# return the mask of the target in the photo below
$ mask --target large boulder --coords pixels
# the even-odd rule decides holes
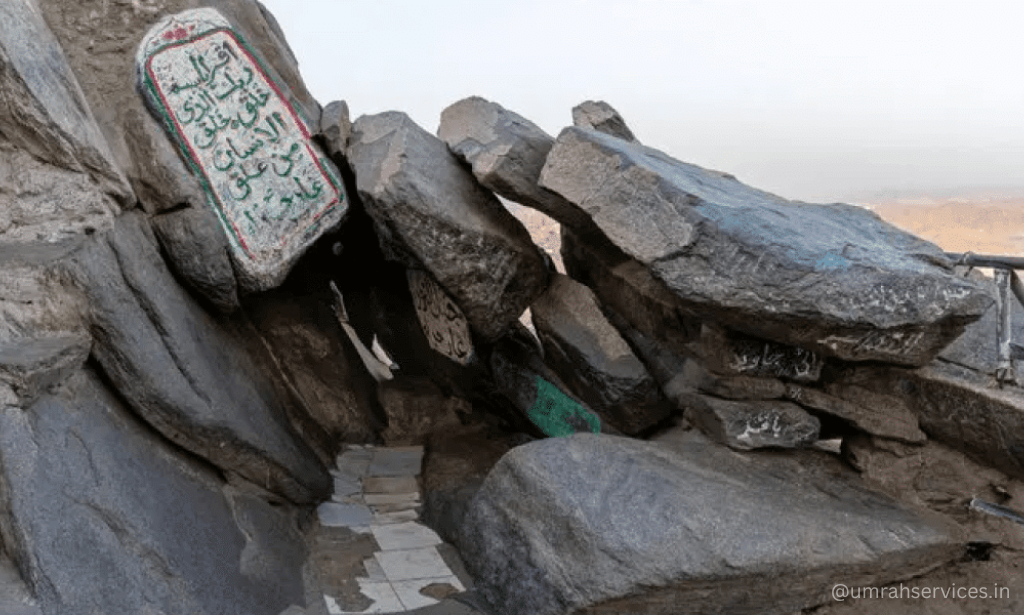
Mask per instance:
[[[631,142],[639,143],[619,112],[606,102],[588,100],[576,106],[572,109],[573,124],[578,127],[589,128]]]
[[[660,423],[670,415],[675,408],[662,394],[656,381],[620,334],[604,315],[593,292],[585,286],[561,274],[555,274],[547,290],[531,307],[532,322],[543,345],[545,361],[589,407],[618,429],[629,435],[636,435]]]
[[[415,124],[409,117],[399,111],[360,117],[353,125],[348,157],[354,171],[359,194],[374,223],[386,257],[414,269],[425,269],[461,309],[474,332],[486,341],[494,341],[503,334],[547,285],[548,271],[540,251],[531,241],[527,231],[448,151],[444,143]]]
[[[106,375],[132,408],[164,435],[187,450],[295,502],[312,503],[329,495],[332,481],[324,465],[287,422],[287,397],[276,381],[276,373],[256,362],[262,346],[241,323],[216,322],[174,279],[160,255],[155,240],[141,214],[123,214],[114,232],[99,236],[70,257],[63,267],[87,299],[90,330],[94,339],[93,354]]]
[[[924,365],[989,307],[993,300],[975,284],[953,275],[953,264],[937,246],[894,228],[866,209],[842,204],[820,205],[792,202],[745,185],[730,176],[674,160],[663,153],[592,130],[570,126],[559,135],[541,174],[540,185],[556,192],[585,211],[613,245],[649,269],[690,312],[753,336],[802,347],[846,360],[878,360],[909,365]]]
[[[956,558],[962,550],[948,522],[905,506],[866,487],[856,474],[825,454],[808,451],[793,455],[753,456],[731,452],[692,432],[674,433],[659,443],[580,433],[569,438],[539,441],[514,448],[498,462],[471,503],[464,519],[459,545],[478,588],[500,614],[543,615],[575,613],[673,613],[788,614],[829,601],[832,586],[841,582],[852,587],[883,584],[916,575]]]
[[[12,558],[43,613],[69,615],[160,613],[167,615],[275,615],[292,605],[305,606],[301,569],[306,555],[292,509],[272,506],[258,498],[225,485],[217,473],[139,422],[92,370],[78,371],[62,387],[25,408],[0,407],[0,534],[5,552]],[[4,598],[0,595],[0,611],[7,613]]]
[[[438,134],[455,156],[470,166],[474,175],[481,184],[504,198],[535,209],[572,228],[590,228],[592,224],[586,215],[559,195],[540,187],[538,181],[547,156],[555,140],[534,123],[498,104],[479,97],[470,97],[454,103],[442,112]]]

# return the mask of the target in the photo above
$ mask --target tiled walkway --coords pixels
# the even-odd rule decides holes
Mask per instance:
[[[344,600],[334,596],[323,595],[330,615],[357,613],[401,613],[452,602],[445,597],[467,590],[463,580],[453,571],[440,550],[445,548],[441,539],[434,531],[419,522],[417,508],[421,500],[417,479],[422,465],[423,447],[381,448],[350,446],[338,458],[338,468],[334,470],[335,492],[332,501],[321,504],[318,511],[321,526],[346,528],[356,533],[371,536],[378,550],[363,560],[361,573],[355,577],[363,603],[372,601],[361,610],[345,610]]]

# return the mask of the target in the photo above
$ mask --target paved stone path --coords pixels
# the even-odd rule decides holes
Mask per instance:
[[[416,613],[422,615],[471,615],[479,612],[451,597],[467,591],[470,582],[453,547],[445,544],[435,532],[419,522],[417,508],[421,502],[417,477],[421,472],[423,447],[377,448],[350,444],[339,456],[337,468],[333,471],[336,489],[331,501],[321,504],[317,510],[321,527],[320,543],[321,579],[329,568],[334,579],[324,584],[324,599],[329,615],[346,615],[356,613]],[[341,549],[348,554],[347,562],[335,556]],[[335,545],[324,547],[327,536],[334,536]]]

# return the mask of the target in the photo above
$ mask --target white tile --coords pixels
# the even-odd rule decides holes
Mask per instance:
[[[388,579],[392,582],[406,580],[453,576],[452,572],[434,546],[424,548],[378,552],[373,555],[378,560]]]
[[[391,504],[400,505],[408,505],[413,506],[419,503],[420,499],[418,493],[397,494],[381,494],[364,494],[363,499],[367,505],[387,505]]]
[[[374,514],[371,524],[375,526],[380,525],[385,525],[419,520],[419,516],[416,510],[412,509],[389,512],[385,512]]]
[[[372,526],[374,537],[383,551],[412,549],[437,545],[443,542],[439,536],[428,527],[415,521],[388,525]]]
[[[337,498],[349,496],[361,493],[362,487],[358,478],[341,475],[343,476],[333,475],[334,489],[333,498]]]
[[[452,576],[392,582],[392,586],[399,599],[408,610],[434,605],[440,603],[437,599],[421,594],[420,590],[431,584],[448,584],[460,591],[466,590],[456,576]]]
[[[317,511],[321,525],[331,527],[341,527],[368,526],[373,518],[369,508],[360,504],[345,504],[334,502],[324,502],[318,506]]]

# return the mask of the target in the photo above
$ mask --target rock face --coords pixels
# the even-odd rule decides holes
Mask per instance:
[[[750,450],[762,448],[797,448],[810,446],[819,438],[820,422],[798,406],[785,401],[730,401],[702,395],[693,395],[688,398],[688,416],[710,437],[736,450]]]
[[[640,143],[629,128],[620,114],[610,105],[603,101],[586,101],[573,108],[572,112],[573,122],[576,127],[589,128],[631,142]]]
[[[624,613],[790,613],[831,600],[830,589],[835,583],[878,584],[912,576],[956,557],[960,549],[946,524],[865,488],[851,471],[836,473],[834,463],[813,453],[767,460],[730,453],[690,432],[659,443],[583,434],[564,439],[539,441],[512,449],[493,469],[467,511],[460,546],[481,591],[501,614]]]
[[[539,186],[538,181],[547,156],[555,139],[530,121],[498,104],[479,97],[471,97],[451,105],[442,112],[438,135],[448,146],[454,155],[468,164],[481,185],[508,199],[538,210],[573,228],[590,228],[592,222],[578,208],[558,195]]]
[[[108,194],[127,206],[134,201],[132,191],[114,159],[59,43],[44,21],[42,13],[34,0],[13,0],[0,6],[0,18],[6,26],[0,34],[0,99],[3,103],[0,113],[0,131],[11,143],[50,164],[70,171],[88,174],[95,186],[94,191]]]
[[[180,455],[172,445],[139,424],[90,371],[79,372],[54,394],[45,395],[28,408],[0,408],[0,535],[6,551],[12,556],[44,614],[90,615],[94,613],[164,613],[168,615],[276,615],[290,605],[305,605],[301,573],[304,548],[292,517],[255,497],[228,490],[207,465]]]
[[[279,285],[303,252],[322,234],[342,221],[348,206],[340,175],[314,142],[310,128],[291,103],[279,94],[279,86],[224,16],[212,9],[195,9],[164,18],[150,29],[139,45],[136,61],[141,89],[152,112],[162,121],[205,188],[210,208],[216,212],[231,248],[230,252],[242,286],[249,290],[265,290]]]
[[[661,422],[675,409],[662,394],[654,379],[623,338],[602,313],[596,297],[587,287],[561,274],[555,274],[547,290],[531,307],[532,320],[545,350],[545,360],[586,404],[601,415],[611,424],[628,435],[635,435]]]
[[[952,276],[952,264],[937,247],[892,227],[867,210],[847,205],[816,205],[792,202],[747,186],[726,175],[677,161],[662,153],[591,130],[572,127],[561,132],[541,174],[540,185],[554,191],[590,214],[597,227],[624,253],[649,268],[691,312],[750,335],[789,344],[847,360],[878,360],[909,365],[924,365],[991,305],[991,298],[971,282]]]
[[[563,226],[561,252],[567,273],[574,279],[590,287],[606,309],[610,309],[620,316],[630,328],[677,353],[692,353],[690,346],[701,338],[701,321],[682,309],[672,292],[645,267],[637,261],[628,257],[597,232],[578,236]]]
[[[391,112],[358,118],[354,124],[348,158],[355,172],[359,194],[373,220],[386,257],[408,267],[427,270],[460,307],[475,333],[485,340],[494,341],[507,329],[546,286],[548,273],[539,249],[532,243],[525,228],[451,156],[442,142],[414,124],[404,113]]]
[[[95,341],[93,353],[106,374],[135,410],[172,441],[213,462],[297,503],[310,503],[330,493],[331,481],[326,469],[305,443],[297,438],[285,419],[283,396],[258,368],[239,339],[220,327],[174,280],[157,251],[156,244],[140,215],[125,214],[110,237],[100,238],[73,256],[66,268],[88,299],[90,327]]]

